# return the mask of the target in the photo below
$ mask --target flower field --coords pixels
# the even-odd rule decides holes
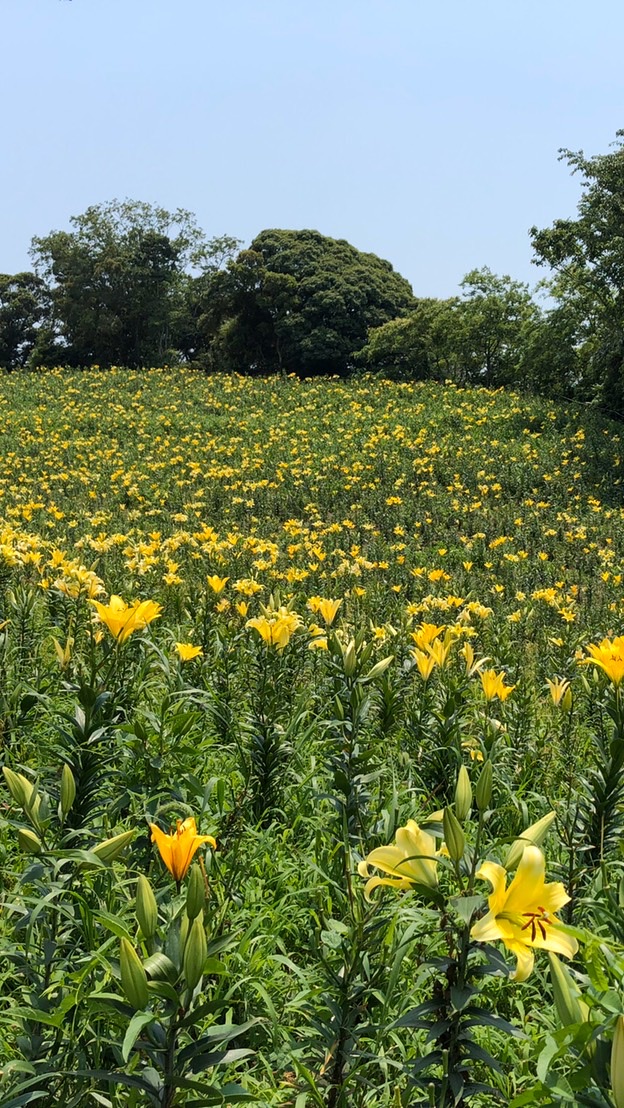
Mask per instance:
[[[624,636],[624,460],[620,427],[583,410],[507,393],[378,380],[269,380],[152,369],[8,375],[0,381],[0,717],[2,902],[0,906],[0,1102],[4,1108],[57,1105],[158,1106],[252,1103],[270,1106],[584,1105],[624,1108]]]

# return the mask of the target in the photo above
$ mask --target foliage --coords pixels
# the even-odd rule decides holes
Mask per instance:
[[[44,327],[49,318],[49,299],[44,281],[33,273],[25,272],[11,276],[0,274],[0,368],[12,370],[25,366],[31,357],[42,357],[51,352],[45,349],[50,340],[49,331]]]
[[[80,365],[88,364],[142,366],[177,358],[176,349],[188,347],[189,267],[207,265],[235,245],[235,240],[218,239],[207,243],[190,212],[180,209],[172,213],[144,202],[125,200],[92,206],[71,220],[73,231],[57,231],[33,239],[32,254],[38,274],[47,282],[52,300],[54,324],[68,364]]]
[[[414,303],[410,284],[393,270],[391,264],[373,255],[360,252],[344,240],[334,240],[315,231],[264,230],[227,266],[226,270],[205,284],[206,308],[201,320],[211,366],[243,372],[263,373],[276,371],[304,376],[331,374],[345,375],[351,366],[353,353],[364,345],[368,329],[382,324],[404,313]]]
[[[624,294],[623,211],[624,189],[624,132],[619,131],[612,152],[587,158],[582,151],[561,150],[560,155],[582,179],[582,191],[577,218],[557,219],[548,229],[531,228],[531,236],[537,264],[549,266],[556,273],[552,283],[553,294],[576,320],[577,342],[584,347],[582,388],[605,409],[621,414],[624,410],[624,340],[622,302]]]

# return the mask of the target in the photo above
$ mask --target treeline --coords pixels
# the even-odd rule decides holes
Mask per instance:
[[[535,262],[549,271],[534,295],[527,285],[484,268],[465,275],[457,296],[444,300],[418,297],[387,261],[314,231],[265,230],[245,249],[231,236],[207,239],[191,213],[127,200],[95,206],[71,220],[71,229],[32,239],[33,272],[0,276],[0,366],[7,371],[59,364],[139,367],[184,362],[212,371],[345,375],[364,370],[406,379],[433,379],[523,388],[559,398],[574,398],[624,418],[624,132],[620,132],[612,152],[587,159],[582,152],[561,151],[561,155],[581,178],[582,192],[575,218],[556,220],[550,228],[530,230]]]

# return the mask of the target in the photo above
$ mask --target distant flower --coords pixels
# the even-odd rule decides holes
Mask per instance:
[[[188,643],[175,642],[174,645],[181,661],[184,662],[192,660],[197,657],[203,655],[203,650],[201,646],[198,646]]]
[[[218,595],[224,590],[226,585],[229,580],[229,577],[220,577],[216,574],[211,576],[207,576],[206,580],[208,585],[213,592]]]
[[[504,682],[505,674],[501,672],[498,675],[493,669],[489,669],[480,674],[483,691],[488,702],[496,697],[502,701],[506,700],[515,688],[515,685],[510,686],[506,686]]]

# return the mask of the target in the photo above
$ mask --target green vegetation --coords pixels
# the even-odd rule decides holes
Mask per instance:
[[[6,375],[0,382],[0,717],[2,898],[0,908],[0,1098],[4,1108],[99,1105],[124,1108],[250,1103],[287,1108],[349,1108],[624,1104],[623,875],[624,649],[623,459],[620,427],[583,410],[509,392],[364,377],[350,381],[205,375],[191,370],[64,370]]]

